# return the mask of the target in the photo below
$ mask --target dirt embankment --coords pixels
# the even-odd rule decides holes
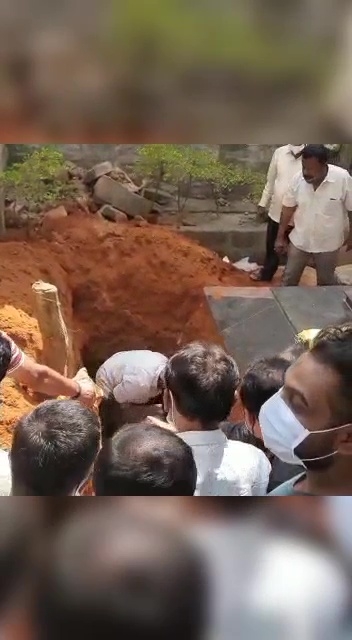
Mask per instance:
[[[203,286],[220,285],[248,286],[250,280],[246,274],[237,273],[212,253],[174,232],[157,226],[137,227],[130,225],[114,225],[97,220],[83,214],[77,214],[56,223],[55,227],[30,241],[12,241],[0,243],[0,328],[8,332],[29,355],[39,358],[42,345],[37,323],[33,316],[31,285],[38,279],[49,281],[58,287],[66,321],[73,334],[76,351],[82,354],[85,363],[93,373],[100,363],[115,351],[133,348],[152,348],[169,354],[182,344],[195,339],[220,341],[204,298]],[[1,408],[0,445],[9,446],[13,422],[34,405],[36,399],[24,395],[12,381],[6,381],[2,386],[3,403]]]

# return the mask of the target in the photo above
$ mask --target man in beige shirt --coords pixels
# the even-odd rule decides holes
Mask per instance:
[[[283,198],[293,178],[301,169],[301,153],[304,147],[303,144],[296,145],[288,144],[278,148],[274,154],[269,169],[266,183],[258,209],[260,213],[268,212],[269,219],[268,222],[266,244],[266,254],[263,267],[251,276],[253,280],[270,282],[273,278],[279,266],[280,259],[278,254],[275,250],[275,244],[277,237],[282,208]]]

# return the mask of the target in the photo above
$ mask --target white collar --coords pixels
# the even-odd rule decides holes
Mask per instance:
[[[211,431],[190,431],[179,433],[179,435],[185,442],[191,446],[206,446],[224,444],[228,441],[224,433],[220,429],[216,429]]]

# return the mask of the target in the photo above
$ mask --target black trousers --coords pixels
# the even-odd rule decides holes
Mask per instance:
[[[276,222],[269,218],[267,229],[266,244],[266,254],[264,264],[261,273],[261,281],[271,282],[277,272],[281,259],[275,250],[275,244],[277,239],[279,228],[279,223]],[[287,239],[293,228],[291,225],[286,232]]]
[[[266,254],[264,263],[263,268],[261,274],[261,280],[270,282],[274,277],[279,267],[280,259],[275,249],[275,243],[277,239],[279,227],[279,223],[276,222],[270,218],[269,219],[267,228],[266,245]]]

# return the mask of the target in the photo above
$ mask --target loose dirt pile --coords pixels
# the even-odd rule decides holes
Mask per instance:
[[[80,353],[85,364],[93,375],[100,363],[117,350],[151,348],[170,354],[182,344],[195,339],[220,341],[204,297],[203,286],[220,285],[248,286],[250,280],[246,274],[238,273],[212,253],[174,232],[157,226],[137,227],[130,225],[114,225],[100,221],[81,213],[56,222],[54,227],[30,241],[9,241],[0,245],[0,327],[9,333],[29,355],[40,358],[41,338],[33,312],[31,286],[39,278],[55,284],[59,290],[65,319],[73,334],[77,360]],[[0,446],[9,446],[13,423],[36,403],[38,399],[25,395],[12,381],[6,381],[2,386],[3,403],[1,409],[0,434]]]

